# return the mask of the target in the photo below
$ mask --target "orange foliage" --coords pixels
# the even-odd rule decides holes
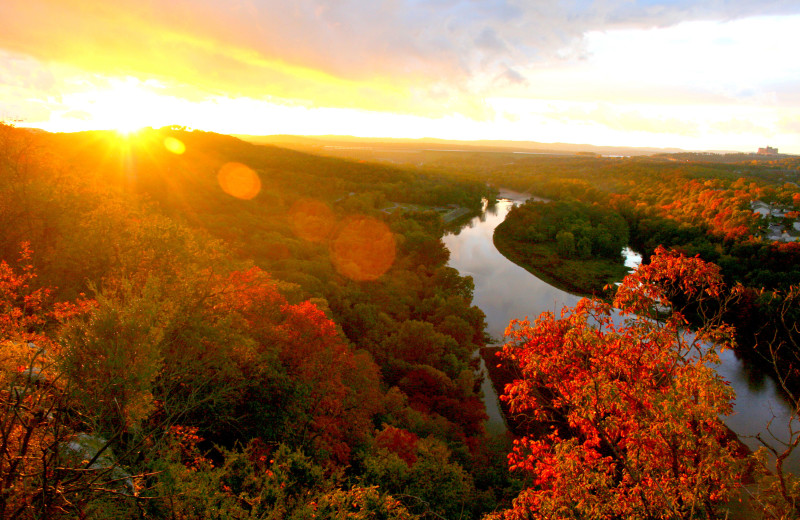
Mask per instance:
[[[28,243],[22,243],[18,263],[21,267],[17,273],[5,260],[0,261],[0,338],[12,338],[27,342],[47,341],[47,337],[43,334],[46,324],[54,322],[61,322],[73,316],[87,312],[93,307],[94,301],[82,298],[75,302],[51,302],[52,289],[46,288],[34,288],[33,284],[37,276],[32,265],[32,251]]]
[[[663,183],[661,197],[671,198],[672,202],[661,207],[661,214],[668,218],[697,225],[702,224],[708,226],[711,233],[729,240],[744,238],[752,232],[758,221],[758,216],[748,209],[750,201],[757,199],[759,195],[756,185],[752,185],[746,189],[737,189],[725,188],[720,180],[702,182],[696,179],[680,181],[673,183]]]
[[[380,398],[377,368],[370,358],[363,354],[354,354],[339,334],[334,323],[312,303],[304,302],[298,305],[286,305],[282,307],[285,319],[280,328],[286,335],[287,341],[281,352],[281,358],[289,373],[303,382],[308,382],[309,398],[314,404],[314,413],[309,426],[318,438],[317,447],[328,451],[336,462],[345,463],[349,458],[352,446],[362,440],[368,434],[371,417],[378,408]]]
[[[396,454],[410,467],[417,461],[417,444],[419,441],[419,437],[413,433],[406,430],[388,425],[384,425],[384,428],[376,435],[375,440],[376,446]]]
[[[649,264],[642,265],[624,279],[618,290],[613,304],[624,311],[643,314],[648,313],[654,304],[668,306],[673,304],[672,298],[677,292],[690,297],[706,297],[719,298],[726,287],[718,265],[701,260],[698,256],[688,258],[677,252],[667,250],[662,246],[657,246]]]
[[[170,428],[169,432],[170,436],[174,439],[177,445],[177,450],[180,455],[182,463],[191,471],[198,471],[212,464],[211,460],[204,456],[199,450],[198,444],[204,440],[198,434],[198,428],[176,425]]]
[[[255,267],[245,271],[238,271],[217,280],[215,312],[235,312],[244,319],[247,329],[264,347],[277,344],[279,359],[290,377],[306,392],[304,405],[310,411],[307,424],[299,424],[298,429],[311,429],[316,448],[326,452],[333,461],[344,463],[349,459],[351,447],[365,438],[371,430],[371,418],[380,404],[380,383],[376,365],[366,354],[353,352],[332,321],[313,302],[307,301],[296,304],[289,304],[266,273]]]
[[[37,516],[47,517],[49,511],[54,511],[69,502],[63,498],[72,490],[89,488],[91,484],[72,473],[54,448],[65,441],[72,432],[56,415],[67,403],[68,396],[60,381],[52,360],[58,345],[46,331],[48,325],[90,310],[94,301],[84,299],[77,303],[62,302],[55,305],[50,299],[51,289],[33,287],[36,274],[31,263],[32,252],[27,244],[23,244],[19,260],[20,270],[16,271],[4,261],[0,262],[0,518],[16,517],[24,511],[36,511]],[[63,485],[65,475],[71,475],[69,486]],[[63,466],[59,474],[54,471],[57,466]]]
[[[716,361],[716,349],[698,345],[681,331],[685,321],[679,313],[660,322],[627,314],[620,316],[607,303],[584,299],[573,309],[564,309],[560,318],[545,312],[532,324],[527,321],[513,321],[506,332],[509,339],[501,355],[518,368],[522,377],[507,386],[504,397],[513,413],[524,413],[550,429],[548,435],[538,438],[525,436],[516,440],[509,461],[511,469],[531,474],[535,485],[522,492],[504,518],[549,518],[571,509],[578,517],[609,518],[687,518],[714,514],[714,506],[727,498],[737,482],[736,445],[728,441],[727,430],[719,418],[732,413],[733,390],[708,365]],[[695,299],[716,297],[724,290],[717,266],[660,249],[650,263],[625,279],[614,302],[624,312],[643,312],[655,304],[670,305],[676,290]],[[730,331],[721,324],[701,337],[728,340]]]

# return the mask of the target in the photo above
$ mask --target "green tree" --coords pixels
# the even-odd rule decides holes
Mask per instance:
[[[563,258],[571,258],[575,256],[576,250],[575,238],[572,232],[561,230],[556,235],[556,249],[559,256]]]
[[[118,287],[96,295],[97,307],[93,313],[70,322],[61,335],[62,351],[60,366],[65,375],[75,382],[74,395],[98,422],[97,431],[114,436],[136,429],[141,421],[152,411],[152,385],[162,368],[163,359],[162,344],[165,329],[172,318],[171,314],[174,310],[165,305],[158,286],[150,280],[139,292],[128,282],[120,283]]]
[[[419,514],[424,518],[462,518],[472,516],[472,510],[475,506],[475,491],[471,476],[457,463],[452,460],[452,454],[445,444],[429,436],[415,443],[414,463],[410,464],[396,453],[384,447],[365,459],[365,482],[377,485],[402,501],[410,511]]]

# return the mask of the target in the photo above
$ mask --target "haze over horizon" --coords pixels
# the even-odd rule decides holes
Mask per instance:
[[[769,144],[784,153],[800,153],[800,61],[794,55],[800,46],[800,2],[784,0],[737,0],[705,2],[645,0],[570,1],[456,0],[372,2],[298,0],[289,4],[272,0],[178,0],[163,3],[126,0],[6,0],[0,4],[0,118],[52,131],[154,127],[176,124],[217,132],[243,134],[352,135],[366,137],[428,137],[465,140],[487,139],[709,150],[751,151]]]

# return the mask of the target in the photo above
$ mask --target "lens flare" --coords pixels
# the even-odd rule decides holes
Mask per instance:
[[[169,136],[164,139],[163,143],[165,148],[170,152],[177,155],[180,155],[184,153],[186,149],[186,147],[184,143],[178,139],[170,136]]]
[[[355,216],[346,220],[330,247],[332,262],[339,273],[356,281],[369,281],[377,279],[389,269],[394,261],[396,253],[396,245],[394,236],[386,224],[373,218],[362,216]]]
[[[217,175],[218,181],[223,191],[234,197],[245,200],[250,200],[257,196],[261,189],[261,182],[256,172],[247,166],[240,163],[230,162],[222,166]]]
[[[335,223],[335,215],[328,205],[320,201],[312,199],[301,199],[294,204],[290,210],[289,215],[291,228],[295,235],[304,240],[317,243],[322,242],[328,239],[332,233]]]

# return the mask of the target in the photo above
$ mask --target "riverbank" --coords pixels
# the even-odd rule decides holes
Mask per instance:
[[[562,259],[555,252],[555,243],[535,243],[515,241],[509,238],[506,228],[507,224],[504,222],[497,226],[493,236],[493,242],[498,251],[509,260],[554,287],[579,296],[607,298],[604,287],[620,281],[629,271],[622,261],[594,258],[583,260]]]
[[[498,357],[497,353],[502,350],[502,347],[490,346],[480,348],[479,353],[484,361],[487,373],[487,377],[498,396],[503,395],[506,384],[513,382],[516,377]],[[500,399],[500,408],[510,431],[514,436],[520,436],[519,427],[515,418],[510,412],[506,402]]]
[[[501,361],[497,355],[503,348],[498,346],[488,346],[480,349],[480,355],[484,361],[488,378],[496,393],[499,396],[504,394],[505,385],[511,383],[519,377],[508,363]],[[507,402],[499,399],[500,409],[505,419],[508,430],[514,438],[525,436],[539,438],[548,433],[549,429],[545,423],[537,422],[521,414],[511,414]]]

